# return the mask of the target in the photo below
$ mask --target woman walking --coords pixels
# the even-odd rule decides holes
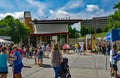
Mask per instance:
[[[54,71],[55,77],[53,78],[58,78],[59,71],[60,69],[60,65],[62,61],[63,57],[62,58],[62,54],[58,46],[58,44],[54,44],[51,56],[52,61],[51,59],[51,61]]]

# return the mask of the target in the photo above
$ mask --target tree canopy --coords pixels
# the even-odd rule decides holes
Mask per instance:
[[[115,9],[115,10],[114,14],[110,15],[109,18],[109,23],[107,27],[105,28],[109,30],[108,31],[112,29],[119,28],[120,26],[120,2],[116,3],[118,4],[115,4],[113,8]]]
[[[77,28],[73,28],[70,26],[68,26],[68,30],[70,33],[69,37],[72,38],[78,38],[79,36],[79,32],[75,29]]]
[[[23,40],[29,35],[30,31],[31,30],[17,19],[15,19],[11,16],[9,15],[4,18],[5,19],[0,20],[0,35],[3,36],[10,36],[13,42],[14,40],[15,43],[19,43],[21,40],[22,39]]]
[[[87,34],[95,34],[95,29],[92,27],[86,27],[82,26],[80,31],[81,35],[81,36],[85,36]]]

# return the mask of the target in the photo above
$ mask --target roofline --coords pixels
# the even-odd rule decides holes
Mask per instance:
[[[57,19],[59,20],[33,20],[32,22],[35,24],[72,24],[77,23],[83,20],[81,19],[68,19],[64,20],[66,19],[61,20]]]
[[[51,33],[39,34],[30,34],[30,36],[51,36],[63,34],[70,34],[70,32],[58,32],[56,33]]]

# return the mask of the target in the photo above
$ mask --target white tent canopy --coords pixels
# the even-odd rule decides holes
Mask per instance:
[[[2,39],[0,39],[0,43],[6,43],[11,44],[9,43],[14,43],[14,42]]]

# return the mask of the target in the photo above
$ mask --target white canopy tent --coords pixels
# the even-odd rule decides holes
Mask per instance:
[[[14,42],[2,39],[0,39],[0,43],[4,43],[9,44],[14,43]]]

